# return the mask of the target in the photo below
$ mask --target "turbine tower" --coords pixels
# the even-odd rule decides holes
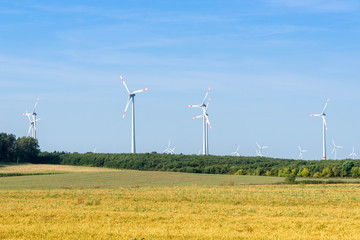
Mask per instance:
[[[323,159],[326,160],[326,131],[328,130],[327,128],[326,119],[325,119],[326,117],[325,110],[330,99],[328,98],[321,114],[313,114],[308,116],[321,117],[322,117],[323,123]]]
[[[303,153],[307,152],[307,150],[304,150],[300,148],[302,147],[298,146],[299,150],[299,157],[298,158],[302,160],[303,158]]]
[[[35,111],[39,100],[39,96],[36,101],[35,105],[32,112],[30,113],[28,113],[26,109],[26,113],[24,113],[22,114],[28,116],[28,118],[30,122],[30,126],[28,131],[27,136],[30,136],[30,132],[32,132],[31,138],[32,137],[36,139],[36,135],[37,127],[36,129],[37,123],[38,121],[42,119],[38,118],[37,117],[37,113]]]
[[[169,139],[168,146],[163,152],[163,153],[174,154],[176,153],[174,151],[176,147],[170,148],[170,144],[171,146],[170,141]]]
[[[262,154],[262,150],[268,148],[268,146],[264,146],[262,147],[257,143],[255,144],[258,146],[258,150],[256,149],[257,156],[261,157],[265,156]]]
[[[357,158],[357,155],[354,150],[354,146],[352,152],[349,156],[352,157],[353,161],[355,158],[356,156]]]
[[[238,145],[235,152],[232,152],[231,154],[236,156],[240,156],[239,152],[238,154],[239,149],[239,145]]]
[[[332,151],[332,155],[334,152],[335,158],[336,161],[337,159],[337,149],[342,148],[344,147],[342,146],[337,146],[334,141],[335,140],[332,140],[333,146],[334,147]]]
[[[147,90],[150,88],[146,88],[132,92],[129,90],[124,80],[120,74],[119,73],[120,78],[122,81],[125,87],[125,88],[129,95],[127,103],[125,109],[122,119],[123,120],[124,120],[126,112],[131,101],[132,103],[132,128],[131,153],[136,153],[135,136],[135,106],[134,99],[136,94]]]
[[[198,116],[192,118],[192,119],[203,118],[203,155],[205,155],[209,154],[208,143],[208,125],[211,129],[212,128],[208,117],[207,110],[208,107],[210,102],[210,98],[209,96],[207,104],[205,104],[207,98],[210,90],[211,88],[211,86],[210,86],[203,100],[202,104],[198,105],[186,105],[189,107],[201,108],[202,110],[202,114]]]

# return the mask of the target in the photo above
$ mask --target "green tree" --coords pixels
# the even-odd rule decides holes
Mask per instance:
[[[15,145],[16,139],[15,135],[12,134],[0,133],[0,161],[3,162],[10,162],[15,161]]]
[[[308,168],[304,168],[301,172],[301,176],[304,177],[308,177],[310,174],[310,172]]]
[[[354,166],[354,163],[351,161],[346,161],[342,166],[342,170],[346,172],[348,176],[349,175],[350,175],[351,170]]]
[[[322,177],[328,178],[332,176],[332,172],[330,168],[324,168],[321,174],[321,178]]]
[[[20,162],[26,162],[37,163],[38,154],[40,153],[39,147],[37,139],[35,139],[31,137],[21,137],[16,140],[16,153],[17,157]]]
[[[359,177],[360,175],[360,168],[358,167],[353,167],[351,170],[351,176],[354,177]]]

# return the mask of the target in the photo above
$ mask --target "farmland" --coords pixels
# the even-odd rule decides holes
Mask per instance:
[[[271,177],[199,174],[124,170],[44,164],[39,165],[25,164],[23,165],[5,165],[0,168],[0,173],[58,173],[54,174],[8,177],[0,177],[0,238],[9,239],[161,239],[357,239],[360,228],[358,224],[360,217],[360,185],[355,183],[345,184],[306,184],[288,185],[282,184],[283,178]]]
[[[178,239],[357,239],[360,228],[358,224],[360,217],[360,185],[299,185],[295,186],[283,185],[240,185],[236,186],[215,186],[151,187],[103,189],[0,190],[0,232],[1,238],[10,239],[41,239]]]

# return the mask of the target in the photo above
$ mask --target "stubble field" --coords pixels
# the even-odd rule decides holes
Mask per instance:
[[[230,184],[178,186],[142,186],[82,189],[76,188],[46,188],[40,189],[12,188],[4,186],[5,182],[0,182],[0,239],[143,239],[308,239],[359,239],[360,225],[360,184],[326,185],[246,185]],[[28,176],[24,177],[9,177],[5,179],[41,177],[53,177],[51,176]]]

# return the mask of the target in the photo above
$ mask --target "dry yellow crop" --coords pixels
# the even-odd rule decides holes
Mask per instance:
[[[360,239],[360,185],[279,185],[275,186],[267,185],[265,186],[172,187],[153,187],[81,190],[0,190],[0,239],[143,239],[306,239]]]
[[[121,170],[106,168],[89,167],[77,166],[62,165],[46,164],[32,164],[28,163],[26,164],[12,165],[8,165],[1,167],[0,168],[0,173],[14,173],[12,172],[21,173],[27,173],[31,172],[32,173],[37,172],[35,173],[48,172],[104,172],[117,171],[121,171]]]

